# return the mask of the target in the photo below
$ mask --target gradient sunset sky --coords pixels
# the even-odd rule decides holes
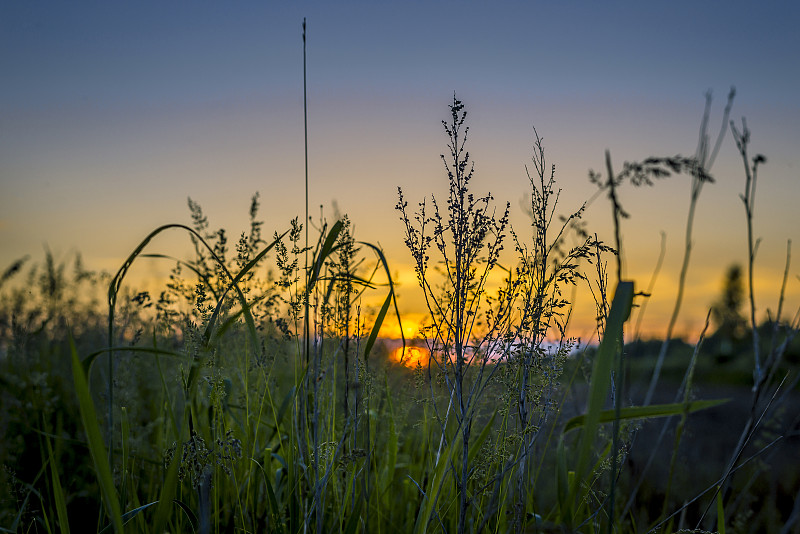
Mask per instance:
[[[739,125],[744,115],[752,132],[751,154],[765,154],[756,196],[755,232],[761,238],[756,267],[758,314],[776,307],[788,239],[800,245],[800,6],[790,2],[424,2],[149,2],[121,3],[5,2],[0,13],[0,270],[26,254],[41,260],[45,244],[61,259],[80,250],[88,267],[114,270],[149,231],[164,223],[190,223],[187,195],[202,205],[213,227],[225,227],[233,238],[246,228],[250,195],[259,190],[267,234],[288,228],[288,221],[304,212],[302,20],[307,17],[310,206],[331,215],[333,202],[354,221],[357,239],[382,244],[400,281],[400,306],[412,319],[422,310],[395,205],[399,185],[412,205],[431,193],[445,198],[447,182],[440,158],[447,140],[441,126],[454,92],[467,105],[476,194],[491,191],[500,206],[510,200],[515,228],[523,237],[530,231],[520,203],[529,189],[526,173],[536,126],[561,189],[560,212],[574,211],[596,191],[587,179],[588,169],[604,170],[604,150],[609,149],[616,167],[648,156],[693,155],[707,90],[715,95],[710,130],[716,136],[728,90],[737,87],[732,117]],[[694,251],[678,334],[697,335],[709,305],[717,298],[727,266],[747,261],[744,209],[739,195],[744,189],[744,168],[729,133],[711,173],[717,181],[702,190],[695,225]],[[667,234],[667,256],[645,318],[645,331],[662,335],[675,298],[690,192],[688,176],[675,176],[651,188],[621,190],[623,204],[632,216],[623,223],[626,274],[643,290],[658,259],[661,231]],[[610,243],[613,239],[608,202],[601,196],[585,212],[590,229]],[[800,303],[800,261],[793,262],[787,291],[792,314]],[[189,250],[187,239],[157,241],[152,251],[180,255]],[[588,320],[576,333],[584,336],[590,330],[592,303],[582,297]],[[137,267],[140,279],[157,276],[157,267]]]

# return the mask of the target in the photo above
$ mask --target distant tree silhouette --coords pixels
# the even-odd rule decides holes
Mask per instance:
[[[718,348],[719,356],[724,358],[732,356],[735,345],[743,339],[746,329],[746,321],[740,310],[744,302],[745,295],[741,265],[735,264],[729,267],[726,273],[722,293],[719,300],[712,307],[712,317],[716,327],[715,336],[719,344]]]

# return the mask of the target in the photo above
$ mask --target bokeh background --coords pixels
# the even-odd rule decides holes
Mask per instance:
[[[511,201],[514,227],[524,237],[529,223],[520,205],[530,187],[525,172],[537,127],[562,190],[559,212],[572,212],[596,192],[587,179],[588,169],[605,170],[604,151],[609,148],[616,167],[648,156],[693,155],[707,90],[714,94],[710,131],[716,135],[729,87],[737,87],[732,118],[746,117],[752,132],[751,153],[768,157],[759,175],[754,228],[760,239],[756,276],[759,318],[776,307],[789,239],[800,244],[800,70],[798,66],[800,6],[786,2],[481,2],[241,2],[237,4],[172,2],[100,3],[6,2],[0,10],[0,269],[26,254],[38,260],[47,246],[60,259],[80,251],[88,268],[114,270],[149,231],[164,223],[190,223],[187,196],[201,204],[214,227],[225,227],[233,238],[246,228],[251,194],[260,191],[266,232],[283,231],[304,209],[302,19],[308,23],[309,202],[312,214],[349,213],[358,238],[383,245],[400,285],[400,304],[410,334],[423,312],[395,204],[399,185],[411,203],[431,194],[446,195],[447,181],[439,155],[447,149],[441,125],[455,92],[467,106],[475,193],[492,192],[499,205]],[[697,336],[709,306],[718,298],[727,266],[746,261],[743,166],[729,134],[711,171],[717,182],[703,189],[696,220],[693,257],[678,336]],[[652,188],[622,190],[622,203],[632,217],[623,223],[626,274],[644,289],[660,253],[661,231],[666,234],[666,258],[644,321],[644,333],[656,337],[664,333],[675,296],[689,202],[690,178],[676,175]],[[601,196],[585,212],[589,228],[610,243],[613,238],[609,205]],[[131,274],[134,284],[157,287],[171,265],[152,261],[139,263]],[[593,326],[593,303],[580,293],[574,334],[588,336]],[[191,248],[186,237],[157,239],[152,250],[180,256]],[[790,312],[800,304],[800,267],[793,263],[787,290]]]

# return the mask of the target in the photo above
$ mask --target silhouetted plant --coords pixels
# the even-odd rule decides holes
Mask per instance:
[[[699,528],[717,498],[723,505],[729,503],[731,496],[731,479],[741,465],[740,461],[746,447],[756,442],[757,436],[765,433],[764,420],[779,410],[786,398],[785,388],[792,391],[800,381],[800,377],[795,376],[787,386],[788,373],[781,380],[777,375],[788,347],[800,331],[800,310],[787,321],[782,320],[791,253],[791,241],[787,242],[786,263],[775,316],[770,318],[771,326],[770,339],[764,348],[761,344],[756,314],[754,278],[754,267],[758,241],[753,234],[754,204],[759,167],[767,161],[760,153],[750,159],[748,152],[750,132],[743,117],[740,131],[732,120],[730,125],[736,146],[742,159],[745,175],[745,192],[739,196],[744,204],[747,229],[748,256],[747,287],[749,299],[749,311],[754,361],[752,397],[749,414],[722,478],[697,524]],[[775,438],[767,443],[758,444],[759,454],[786,436],[792,428],[782,424]],[[736,510],[734,506],[723,507],[717,506],[718,511],[722,507],[722,516],[717,519],[724,522],[727,515]],[[800,519],[794,515],[791,521],[796,522]],[[708,522],[715,516],[712,511]],[[790,524],[783,529],[787,532]]]
[[[497,368],[486,368],[495,355],[491,350],[498,339],[507,341],[507,319],[516,290],[512,288],[501,294],[497,305],[488,312],[485,291],[489,276],[498,263],[508,225],[509,204],[497,219],[490,194],[478,197],[469,191],[475,168],[465,147],[469,129],[465,124],[466,114],[463,103],[454,96],[448,121],[441,121],[448,138],[449,154],[441,156],[448,176],[449,191],[445,210],[441,211],[436,198],[431,196],[430,207],[424,199],[414,214],[409,214],[402,190],[398,188],[399,200],[397,206],[405,227],[405,243],[414,258],[415,270],[430,316],[430,323],[423,328],[430,355],[427,365],[427,374],[435,416],[441,429],[441,438],[433,466],[434,471],[441,471],[440,462],[449,463],[458,499],[458,532],[465,532],[468,523],[470,466],[469,459],[473,425],[479,406],[480,395]],[[423,510],[418,517],[417,528],[426,529],[439,496],[440,488],[429,488],[423,503]],[[447,392],[446,407],[437,405],[434,388],[437,383],[443,384]],[[435,252],[440,258],[431,271],[430,252]],[[455,430],[450,430],[450,417],[455,417]],[[461,451],[456,455],[450,453],[455,450]]]
[[[503,371],[510,375],[509,411],[516,414],[516,436],[519,444],[514,457],[516,476],[512,526],[516,532],[523,528],[529,508],[530,481],[534,477],[533,446],[554,409],[553,405],[558,389],[560,375],[567,357],[578,344],[578,340],[568,336],[567,332],[573,304],[563,295],[568,288],[588,279],[583,272],[584,263],[590,265],[599,259],[601,253],[613,251],[596,238],[590,237],[579,223],[586,205],[565,217],[556,217],[556,210],[561,190],[556,188],[555,165],[548,167],[541,137],[534,127],[533,172],[525,167],[531,190],[529,213],[531,217],[532,241],[529,245],[515,233],[514,237],[518,259],[514,288],[520,293],[514,297],[516,309],[513,327],[509,329],[508,339],[513,340],[514,349],[508,355]],[[566,241],[573,231],[578,240],[578,245],[567,247]],[[602,299],[606,291],[601,285]]]
[[[7,531],[123,531],[131,531],[366,532],[413,531],[527,532],[672,531],[701,516],[689,508],[707,504],[721,511],[716,528],[751,522],[757,529],[790,531],[800,514],[775,514],[769,505],[747,517],[748,498],[764,498],[740,473],[757,477],[763,468],[755,462],[791,434],[777,414],[798,380],[782,378],[784,353],[800,328],[800,314],[787,319],[783,310],[788,260],[777,311],[759,331],[750,417],[723,473],[699,496],[679,479],[689,414],[720,402],[691,400],[703,362],[702,332],[672,405],[632,406],[625,388],[624,328],[634,297],[632,281],[609,287],[608,255],[617,252],[586,230],[581,207],[563,218],[556,215],[560,191],[536,129],[529,177],[531,234],[511,231],[508,208],[494,209],[492,195],[472,195],[474,168],[466,148],[466,110],[454,94],[445,128],[449,152],[442,156],[449,185],[446,206],[430,197],[411,214],[400,190],[397,207],[430,315],[424,334],[432,357],[415,373],[376,357],[379,328],[395,299],[387,261],[378,247],[357,241],[349,218],[292,221],[287,231],[264,241],[256,194],[250,201],[250,228],[235,241],[223,229],[213,230],[199,203],[189,200],[191,224],[161,226],[144,239],[110,282],[108,315],[98,310],[94,291],[109,278],[86,270],[78,259],[72,271],[48,251],[40,266],[17,260],[0,277],[0,428],[7,431],[0,449],[0,526]],[[592,172],[592,178],[611,198],[618,249],[625,212],[617,195],[619,186],[649,184],[678,171],[693,175],[693,203],[701,185],[711,180],[702,158],[649,158],[614,172],[607,153],[607,177]],[[628,478],[640,420],[679,415],[670,459],[655,448],[650,460],[670,466],[663,492]],[[592,288],[597,309],[599,347],[581,347],[569,334],[572,303],[567,291],[581,282]],[[168,283],[158,297],[125,287],[126,273],[141,256],[175,263]],[[756,175],[765,158],[747,156],[749,130],[733,131],[747,169],[744,201],[751,235]],[[177,230],[190,237],[194,250],[186,260],[148,252],[157,233]],[[749,236],[749,280],[751,328],[755,326],[754,256],[756,239]],[[426,402],[413,403],[410,381],[422,378]],[[386,298],[376,307],[367,306],[363,297],[375,289]],[[318,235],[308,247],[301,243],[309,225]],[[92,365],[110,354],[113,365],[106,371]],[[108,339],[102,340],[101,321],[108,321]],[[264,265],[273,252],[275,274]],[[94,405],[112,408],[99,418]],[[72,345],[67,325],[80,335]],[[584,370],[589,381],[575,382]]]

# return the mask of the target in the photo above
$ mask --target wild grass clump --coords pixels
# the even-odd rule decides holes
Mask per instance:
[[[401,188],[397,207],[429,315],[419,334],[428,356],[411,369],[390,361],[378,332],[387,314],[397,313],[391,270],[379,246],[358,241],[349,217],[292,220],[268,238],[256,194],[249,204],[250,226],[231,244],[228,232],[213,228],[200,205],[189,199],[190,223],[161,226],[143,239],[114,276],[86,271],[77,259],[72,274],[47,251],[43,267],[17,261],[0,278],[2,470],[0,525],[4,531],[47,532],[563,532],[798,531],[800,475],[791,469],[767,477],[767,469],[791,455],[796,433],[796,367],[786,360],[800,326],[798,314],[786,320],[781,303],[766,325],[757,323],[752,285],[756,240],[750,237],[747,283],[751,335],[734,319],[718,310],[719,333],[736,323],[738,342],[748,341],[754,370],[748,400],[696,400],[710,368],[705,342],[713,337],[708,323],[696,345],[669,343],[672,327],[667,327],[665,348],[625,341],[632,310],[648,298],[622,272],[622,221],[628,214],[619,201],[618,189],[682,173],[692,177],[692,204],[701,185],[712,184],[707,140],[693,157],[649,157],[615,172],[608,152],[605,174],[591,173],[591,180],[608,195],[616,224],[612,247],[586,228],[583,204],[560,216],[556,167],[547,163],[543,141],[534,129],[532,166],[528,171],[530,232],[512,228],[508,202],[496,209],[491,193],[475,194],[480,176],[467,149],[466,106],[454,96],[445,122],[446,202],[432,196],[410,207]],[[590,287],[596,303],[597,344],[570,337],[572,287]],[[172,263],[172,272],[159,294],[128,289],[127,274],[141,258]],[[744,123],[732,132],[746,167],[745,213],[751,233],[756,178],[765,158],[746,154],[750,134]],[[167,231],[186,235],[192,251],[188,258],[174,258],[155,248],[153,238]],[[697,448],[708,444],[695,422],[710,427],[723,413],[732,423],[711,445],[727,444],[722,460]],[[106,310],[101,309],[98,290],[106,290]]]

